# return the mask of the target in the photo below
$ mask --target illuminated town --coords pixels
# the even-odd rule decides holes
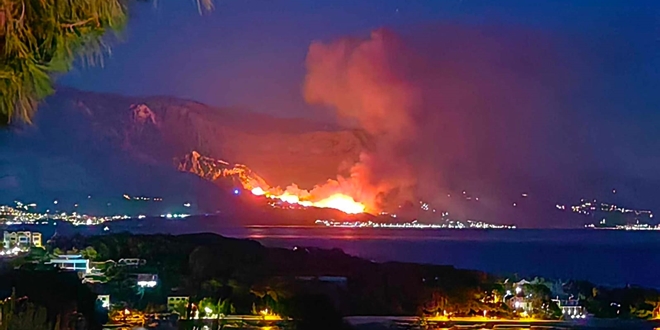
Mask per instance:
[[[501,225],[486,223],[481,221],[469,220],[462,221],[458,220],[447,220],[443,223],[434,224],[426,223],[421,223],[416,220],[409,222],[388,223],[368,221],[343,222],[331,220],[316,220],[315,224],[327,227],[350,228],[374,228],[397,229],[516,229],[516,225]]]
[[[61,221],[69,223],[75,226],[89,226],[100,225],[107,222],[120,220],[135,219],[144,219],[148,217],[142,214],[138,215],[114,215],[100,216],[81,214],[74,212],[49,212],[49,210],[42,212],[35,211],[36,204],[25,204],[19,201],[15,201],[15,206],[0,205],[0,225],[47,225],[53,220]],[[176,213],[166,213],[158,216],[162,218],[175,219],[187,218],[190,214]]]
[[[606,203],[595,200],[589,201],[581,198],[580,204],[573,205],[567,208],[566,205],[559,204],[555,205],[557,209],[562,210],[570,209],[572,212],[584,215],[593,215],[599,213],[619,213],[632,216],[653,218],[653,213],[649,210],[640,210],[632,209],[613,204]]]
[[[584,226],[585,228],[594,229],[616,230],[637,231],[655,231],[660,230],[660,225],[640,224],[615,225],[613,226],[602,226],[606,223],[601,220],[600,226],[593,224],[588,224]]]
[[[591,200],[582,199],[579,204],[568,206],[561,204],[554,205],[559,211],[569,211],[581,215],[591,217],[597,219],[596,222],[585,224],[583,228],[596,229],[625,230],[643,231],[656,230],[660,230],[660,224],[652,224],[654,217],[652,210],[641,210],[624,207],[619,205]]]

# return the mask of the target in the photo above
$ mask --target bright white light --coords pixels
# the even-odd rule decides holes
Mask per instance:
[[[523,290],[519,287],[515,287],[517,288],[515,290],[516,294],[518,294]]]
[[[143,287],[147,287],[151,288],[156,286],[157,284],[157,282],[155,281],[138,281],[137,284],[138,286]]]
[[[168,218],[172,218],[172,214],[169,214],[169,213],[165,216]]]
[[[212,313],[212,309],[208,307],[205,307],[204,309],[207,314],[211,314]]]
[[[183,206],[185,207],[189,207],[192,205],[189,203],[184,203]]]

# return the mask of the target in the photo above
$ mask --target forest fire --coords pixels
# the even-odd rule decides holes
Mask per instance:
[[[243,189],[249,190],[253,195],[260,196],[306,207],[331,208],[350,214],[356,214],[375,211],[374,207],[366,203],[370,198],[359,193],[359,190],[345,180],[328,180],[325,184],[316,186],[311,190],[300,189],[297,185],[293,184],[283,189],[279,187],[272,187],[262,178],[244,165],[238,164],[233,164],[202,155],[194,151],[182,158],[178,166],[178,170],[193,173],[210,181],[215,181],[219,179],[230,179],[241,185]],[[354,192],[348,195],[347,191]]]
[[[340,193],[336,193],[326,198],[318,200],[319,201],[304,200],[299,196],[286,191],[282,193],[277,193],[275,188],[266,192],[260,187],[255,187],[250,190],[252,194],[259,196],[264,196],[268,198],[281,200],[281,201],[292,204],[296,204],[308,207],[333,208],[349,214],[365,213],[365,205],[356,201],[350,196]]]

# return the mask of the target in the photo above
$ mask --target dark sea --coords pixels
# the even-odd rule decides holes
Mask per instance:
[[[202,232],[212,232],[225,236],[257,240],[266,246],[287,248],[300,247],[338,248],[352,255],[375,261],[397,261],[449,265],[459,268],[480,270],[501,275],[539,276],[556,279],[571,279],[586,280],[602,285],[621,286],[629,284],[660,288],[660,231],[625,231],[588,229],[560,230],[518,229],[514,230],[398,229],[334,228],[306,226],[263,226],[231,227],[215,225],[213,221],[168,220],[158,218],[107,223],[108,231],[102,231],[103,227],[75,227],[74,231],[86,234],[109,233],[125,231],[136,233],[165,233],[176,234]],[[57,233],[67,234],[61,225]]]
[[[219,230],[222,235],[254,239],[267,246],[285,247],[306,246],[325,248],[339,248],[349,254],[376,261],[397,261],[449,265],[461,268],[481,270],[502,275],[539,276],[560,279],[576,279],[587,280],[604,285],[619,286],[629,284],[660,288],[660,232],[596,230],[450,230],[382,229],[354,229],[299,227],[250,227]]]

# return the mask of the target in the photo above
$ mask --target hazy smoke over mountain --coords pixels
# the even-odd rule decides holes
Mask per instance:
[[[383,199],[392,192],[406,194],[409,198],[410,189],[416,185],[417,179],[406,159],[401,157],[403,150],[416,140],[416,122],[413,114],[422,106],[419,91],[406,70],[410,65],[404,46],[397,37],[385,30],[379,30],[372,33],[370,38],[365,40],[351,39],[342,39],[329,44],[315,42],[310,47],[306,63],[308,71],[304,89],[305,97],[308,102],[327,105],[335,108],[340,116],[354,121],[361,127],[374,136],[376,142],[375,149],[361,156],[361,161],[351,169],[351,181],[356,181],[352,185],[361,186],[363,194],[367,192],[369,196],[358,196],[363,202],[366,197]]]
[[[451,190],[478,189],[484,192],[485,186],[516,185],[506,181],[515,176],[524,176],[533,167],[536,175],[548,175],[557,170],[551,161],[562,138],[538,131],[541,125],[546,126],[560,117],[559,112],[549,111],[566,82],[547,39],[537,35],[509,35],[504,39],[478,31],[453,27],[442,27],[407,38],[382,29],[373,32],[366,39],[346,38],[329,42],[315,42],[310,46],[306,61],[307,74],[303,88],[306,101],[335,109],[340,120],[360,127],[375,137],[374,149],[362,155],[361,161],[352,168],[350,178],[344,180],[362,191],[361,199],[372,197],[380,203],[390,198],[421,198],[437,200]],[[540,145],[544,152],[530,148],[532,144]]]

